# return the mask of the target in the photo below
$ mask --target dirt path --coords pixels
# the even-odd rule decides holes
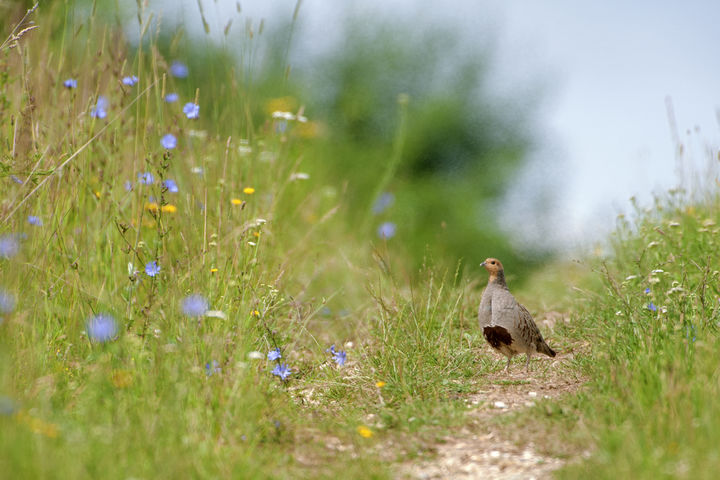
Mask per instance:
[[[398,478],[430,479],[541,479],[550,477],[552,471],[562,466],[566,461],[539,453],[538,443],[542,441],[535,432],[516,432],[516,438],[522,438],[523,447],[518,446],[498,425],[498,416],[511,414],[533,406],[542,399],[558,398],[577,390],[584,381],[573,374],[568,364],[574,354],[570,353],[553,359],[534,360],[531,372],[526,372],[524,366],[514,363],[510,373],[498,372],[489,376],[487,385],[467,399],[470,408],[466,425],[436,446],[436,455],[431,460],[406,462],[398,470]]]

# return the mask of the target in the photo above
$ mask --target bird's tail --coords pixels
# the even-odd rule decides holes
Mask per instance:
[[[555,357],[556,356],[556,352],[550,348],[544,340],[538,343],[538,352],[546,355],[551,357]]]

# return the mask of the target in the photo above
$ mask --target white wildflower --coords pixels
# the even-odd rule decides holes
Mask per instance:
[[[291,181],[298,180],[308,180],[310,177],[310,175],[306,173],[302,172],[299,172],[291,174],[290,179]]]
[[[272,118],[275,119],[279,119],[291,121],[296,119],[295,115],[289,112],[277,111],[276,111],[272,113]]]
[[[200,138],[201,139],[205,139],[207,136],[207,131],[203,130],[189,130],[188,134],[189,134],[190,137]]]

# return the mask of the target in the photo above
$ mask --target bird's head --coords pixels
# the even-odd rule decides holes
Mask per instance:
[[[488,272],[490,276],[491,281],[496,278],[500,277],[503,278],[504,276],[504,272],[502,263],[496,258],[488,258],[479,265],[485,268]]]

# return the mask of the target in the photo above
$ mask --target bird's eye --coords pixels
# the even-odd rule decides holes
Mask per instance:
[[[494,265],[494,264],[497,262],[493,261],[490,263]]]

